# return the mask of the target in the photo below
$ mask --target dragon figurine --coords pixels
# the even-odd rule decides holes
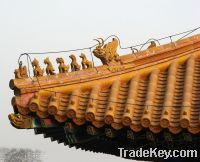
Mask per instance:
[[[104,45],[104,40],[101,38],[97,38],[99,39],[93,39],[95,40],[99,43],[93,51],[94,55],[98,58],[100,59],[103,64],[104,65],[121,64],[119,56],[118,52],[117,54],[118,40],[115,38],[113,38],[112,41]]]

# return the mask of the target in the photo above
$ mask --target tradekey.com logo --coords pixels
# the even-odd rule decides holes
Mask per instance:
[[[184,157],[191,158],[197,158],[198,156],[198,151],[196,150],[162,150],[155,148],[145,149],[141,148],[136,150],[132,149],[133,150],[129,149],[119,148],[118,149],[120,152],[120,157],[127,158],[161,158],[165,159],[172,158],[186,158]]]

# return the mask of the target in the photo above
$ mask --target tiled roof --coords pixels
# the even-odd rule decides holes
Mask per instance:
[[[111,125],[114,129],[118,130],[124,127],[130,127],[134,132],[138,132],[145,128],[150,129],[153,133],[158,133],[167,128],[171,132],[176,134],[185,129],[194,134],[200,132],[200,100],[198,96],[200,95],[200,34],[174,43],[161,46],[146,50],[138,53],[138,57],[132,54],[121,57],[123,65],[109,66],[104,65],[100,67],[64,74],[60,74],[53,76],[48,76],[29,79],[19,79],[11,80],[10,87],[15,91],[15,96],[12,100],[12,106],[22,114],[26,115],[34,113],[41,118],[46,118],[53,116],[58,122],[65,122],[69,117],[76,125],[82,125],[88,121],[92,123],[95,127],[100,128],[106,125]]]

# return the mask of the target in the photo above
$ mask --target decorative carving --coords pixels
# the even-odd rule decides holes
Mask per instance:
[[[34,71],[33,69],[34,77],[36,77],[43,76],[44,72],[44,69],[41,69],[40,64],[39,66],[39,61],[36,59],[35,58],[32,62],[32,67],[33,65]]]
[[[72,60],[71,65],[71,71],[79,71],[80,70],[80,66],[77,62],[75,55],[74,56],[73,54],[69,56],[71,59]]]
[[[53,66],[50,60],[49,61],[49,57],[48,57],[44,60],[44,64],[47,64],[46,70],[46,74],[49,75],[55,75],[55,71],[54,73],[55,69],[54,70]]]
[[[105,128],[105,133],[106,137],[113,138],[117,136],[117,133],[114,129],[110,128]]]
[[[23,116],[20,114],[10,114],[8,117],[11,122],[15,127],[20,128],[29,129],[27,128],[32,128],[32,118],[27,116]]]
[[[57,58],[56,61],[59,65],[58,70],[59,68],[59,73],[67,73],[69,69],[69,65],[65,65],[64,60],[63,58]]]
[[[22,61],[20,61],[19,66],[19,68],[14,70],[16,71],[14,72],[16,80],[17,79],[28,78],[27,70],[26,66],[22,66]]]
[[[101,38],[97,39],[94,40],[98,41],[99,45],[97,46],[96,47],[93,51],[94,55],[98,58],[100,59],[104,66],[105,65],[109,65],[113,63],[116,64],[116,63],[120,63],[120,59],[118,53],[117,54],[118,40],[114,38],[113,38],[112,42],[108,42],[110,43],[104,45],[104,40]]]
[[[81,61],[82,67],[82,69],[92,68],[93,66],[92,67],[92,62],[88,60],[87,59],[84,53],[81,53],[80,58],[82,58],[82,63]]]
[[[157,46],[155,42],[153,41],[151,41],[149,47],[148,45],[148,49],[152,48]]]
[[[86,130],[89,135],[93,135],[93,136],[98,134],[99,132],[99,130],[93,126],[92,125],[88,125],[86,129]]]

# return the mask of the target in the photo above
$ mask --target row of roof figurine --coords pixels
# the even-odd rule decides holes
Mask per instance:
[[[20,61],[18,69],[15,69],[15,78],[18,79],[24,78],[28,78],[27,67],[22,65],[22,61]],[[34,77],[44,76],[44,69],[41,68],[38,60],[34,58],[34,60],[30,63],[32,64]],[[67,73],[69,70],[69,65],[66,65],[63,58],[60,57],[56,59],[56,61],[59,65],[58,67],[59,73]],[[44,64],[46,64],[47,65],[45,70],[47,75],[55,75],[55,70],[49,58],[50,57],[48,57],[44,59]],[[81,53],[80,57],[82,60],[81,65],[82,65],[82,69],[86,69],[91,68],[93,67],[93,63],[87,59],[84,53]],[[68,56],[71,58],[70,68],[71,66],[71,71],[79,71],[81,68],[81,67],[77,62],[75,55],[71,54],[73,55]]]
[[[119,60],[119,56],[117,53],[118,41],[114,38],[112,41],[107,44],[104,45],[104,42],[102,38],[102,44],[98,39],[99,44],[94,50],[93,52],[96,57],[100,59],[103,64],[103,65],[107,65],[111,62],[114,61],[118,62],[120,59]],[[24,66],[23,67],[22,62],[19,63],[19,68],[15,70],[15,78],[18,79],[22,78],[26,78],[28,77],[27,70],[26,66]],[[44,69],[41,69],[39,62],[36,58],[32,62],[32,64],[34,76],[35,77],[43,76],[44,74]],[[58,70],[59,68],[59,73],[67,73],[69,70],[69,65],[67,65],[64,63],[64,59],[59,57],[59,58],[56,59],[56,61],[59,65]],[[48,57],[44,60],[44,64],[46,64],[46,74],[49,75],[55,75],[55,69],[54,69],[52,64]],[[80,58],[82,58],[82,63],[81,61],[82,67],[82,69],[92,68],[93,64],[93,63],[86,58],[85,54],[81,53]],[[70,66],[71,64],[71,71],[77,71],[81,69],[81,66],[77,63],[75,55],[71,54],[73,55],[68,56],[72,59]],[[156,47],[156,43],[153,41],[151,41],[149,46],[148,49],[151,48]]]

